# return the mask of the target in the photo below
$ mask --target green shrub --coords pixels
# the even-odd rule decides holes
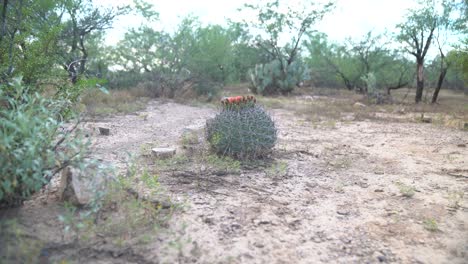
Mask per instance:
[[[207,139],[214,151],[219,154],[231,156],[239,159],[260,158],[270,153],[276,142],[277,138],[277,131],[274,122],[267,112],[260,106],[253,104],[249,104],[244,107],[225,107],[214,119],[208,120],[206,130]]]
[[[298,60],[288,64],[286,60],[282,59],[281,61],[277,59],[269,63],[256,65],[254,69],[250,70],[248,74],[249,75],[250,87],[253,93],[258,94],[266,95],[279,93],[284,94],[290,93],[301,82],[309,79],[309,73],[305,64]]]
[[[8,90],[13,92],[7,94],[0,89],[0,133],[0,206],[10,206],[17,205],[45,186],[60,169],[74,161],[80,159],[86,146],[79,137],[72,137],[71,133],[72,129],[68,130],[63,128],[64,124],[61,118],[62,114],[70,107],[68,100],[55,100],[47,99],[36,93],[31,93],[21,83],[21,79],[14,79]]]

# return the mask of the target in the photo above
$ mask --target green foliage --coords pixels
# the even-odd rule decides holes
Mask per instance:
[[[433,1],[426,0],[420,2],[420,6],[416,9],[410,10],[406,18],[406,22],[396,25],[400,32],[397,36],[397,41],[403,43],[403,48],[405,52],[414,57],[417,65],[416,76],[417,89],[415,99],[416,103],[421,102],[425,83],[424,69],[426,56],[432,45],[437,43],[439,52],[443,54],[441,42],[438,35],[447,34],[451,23],[451,15],[452,9],[448,1]],[[432,102],[436,102],[438,92],[435,92]],[[446,71],[447,67],[441,67],[440,70]]]
[[[6,83],[12,77],[21,75],[26,83],[33,83],[50,74],[55,70],[52,66],[58,59],[56,52],[57,45],[56,41],[60,33],[61,27],[60,15],[55,11],[61,6],[62,1],[43,0],[45,1],[26,0],[24,1],[2,1],[0,8],[1,17],[0,22],[0,82]]]
[[[411,63],[399,53],[386,47],[386,43],[382,42],[382,36],[373,36],[372,32],[368,32],[362,39],[356,41],[348,38],[347,43],[341,44],[328,42],[327,35],[318,33],[309,36],[309,40],[304,43],[309,52],[309,57],[305,60],[311,69],[311,78],[315,86],[336,87],[340,87],[344,86],[350,90],[356,89],[361,92],[365,92],[367,88],[366,78],[371,72],[376,78],[375,89],[383,89],[393,87],[399,87],[408,85],[412,77],[413,63]]]
[[[266,175],[270,177],[282,177],[287,176],[288,172],[288,166],[287,162],[281,161],[280,161],[273,163],[272,165],[265,170]]]
[[[63,231],[68,234],[81,243],[86,241],[95,237],[97,233],[104,235],[110,239],[110,243],[120,246],[124,245],[126,240],[139,238],[149,235],[154,236],[159,229],[169,220],[172,212],[178,204],[173,204],[168,197],[164,195],[164,191],[160,185],[158,176],[151,173],[145,168],[138,163],[130,156],[127,162],[127,171],[125,175],[119,175],[111,180],[104,190],[97,190],[95,196],[89,205],[85,208],[78,208],[72,204],[65,202],[64,209],[58,218],[63,226]],[[109,167],[100,168],[110,173],[116,173],[113,169]],[[141,194],[139,190],[144,190]]]
[[[226,155],[241,159],[260,158],[270,153],[276,142],[277,138],[277,131],[274,122],[265,110],[261,107],[254,105],[255,106],[235,109],[233,108],[223,109],[214,119],[207,121],[206,133],[207,139],[214,151],[219,154]]]
[[[175,33],[169,34],[155,30],[145,25],[129,31],[113,52],[113,59],[127,71],[131,71],[133,76],[143,76],[145,80],[153,82],[156,87],[158,83],[163,83],[170,91],[172,97],[177,90],[182,88],[184,82],[190,81],[198,95],[206,95],[211,96],[215,95],[223,84],[238,75],[231,74],[233,67],[233,42],[239,35],[235,32],[217,25],[213,25],[205,27],[201,26],[197,18],[193,17],[187,17],[181,23]],[[161,94],[162,97],[168,94]]]
[[[286,94],[292,91],[297,84],[305,79],[305,72],[309,70],[302,63],[300,57],[301,50],[300,46],[303,35],[311,32],[312,25],[321,19],[333,7],[333,3],[327,3],[318,8],[313,2],[309,2],[300,7],[284,6],[277,0],[267,2],[263,5],[255,5],[247,4],[245,7],[257,13],[255,21],[243,21],[248,25],[253,27],[263,33],[256,36],[256,44],[261,50],[267,54],[268,62],[256,67],[249,72],[249,79],[252,87],[252,91],[256,93],[269,94],[280,92]],[[283,46],[279,45],[280,41],[286,35],[292,39]]]
[[[121,15],[127,14],[129,10],[128,6],[120,6],[116,8],[105,8],[96,6],[91,0],[70,0],[63,3],[63,12],[67,15],[62,17],[66,18],[62,23],[62,29],[60,33],[60,38],[57,39],[58,43],[58,49],[56,52],[60,55],[61,59],[60,63],[63,69],[67,71],[69,78],[74,85],[78,81],[80,77],[86,74],[89,57],[88,49],[90,44],[88,40],[92,39],[112,26],[114,19]],[[141,5],[142,1],[138,1],[137,6],[144,13],[145,6]]]
[[[2,239],[2,246],[0,249],[0,255],[2,258],[2,263],[35,263],[41,254],[41,250],[46,244],[38,239],[31,239],[30,231],[26,230],[18,220],[14,219],[5,219],[0,219],[0,236]]]
[[[309,72],[307,66],[298,60],[295,61],[288,65],[285,59],[281,60],[274,60],[266,64],[257,64],[254,69],[250,70],[249,73],[250,89],[256,94],[268,95],[277,93],[286,94],[290,92],[301,82],[309,79]],[[285,71],[281,70],[285,68]]]
[[[406,185],[400,182],[397,182],[397,187],[399,188],[400,192],[404,197],[411,198],[415,195],[415,188],[411,186]]]
[[[154,235],[170,218],[177,204],[172,203],[168,197],[164,195],[164,191],[160,186],[158,176],[150,173],[145,169],[136,164],[131,164],[126,176],[122,175],[118,176],[116,180],[112,182],[107,193],[102,200],[102,209],[101,214],[104,215],[98,225],[91,226],[93,234],[99,232],[113,239],[111,243],[122,246],[130,240],[127,238],[135,238],[140,237],[144,234],[150,234]],[[136,182],[140,182],[138,188],[144,190],[145,194],[141,193],[135,189]]]
[[[430,219],[425,219],[423,222],[423,227],[427,230],[431,232],[435,232],[440,231],[439,226],[436,220],[432,218],[428,218]]]
[[[465,86],[465,91],[467,91],[468,92],[468,60],[468,36],[463,42],[462,47],[461,47],[457,50],[451,52],[447,55],[447,59],[452,62],[454,67],[450,70],[449,70],[447,78],[450,82],[451,78],[450,74],[457,74],[462,76],[459,76],[463,79]]]
[[[0,181],[0,205],[15,205],[23,201],[39,190],[50,181],[53,175],[66,165],[81,159],[86,145],[80,137],[72,137],[70,130],[65,129],[61,114],[69,107],[69,102],[64,100],[59,101],[47,99],[36,93],[30,93],[21,83],[21,79],[17,78],[11,85],[10,91],[13,91],[13,96],[7,95],[0,89],[0,102],[5,105],[0,108],[1,127],[0,134],[0,173],[2,177]]]
[[[217,155],[209,155],[205,157],[203,157],[206,164],[210,166],[213,169],[218,172],[223,171],[231,173],[237,173],[239,174],[241,170],[241,165],[239,161],[231,158],[229,157],[220,157]]]

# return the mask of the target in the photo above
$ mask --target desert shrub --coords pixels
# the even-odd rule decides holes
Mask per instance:
[[[199,80],[193,76],[190,71],[183,69],[177,72],[165,71],[160,71],[140,73],[133,73],[129,75],[128,73],[122,71],[111,74],[109,83],[110,87],[120,89],[125,89],[137,87],[139,89],[145,92],[146,96],[155,98],[160,97],[174,98],[184,86],[187,82],[196,82]]]
[[[195,91],[198,96],[207,96],[209,100],[210,100],[219,93],[219,92],[222,88],[222,83],[221,83],[207,79],[199,79],[194,83],[194,87]]]
[[[367,96],[369,103],[378,104],[382,104],[390,102],[391,100],[390,96],[383,91],[383,90],[378,88],[377,83],[377,79],[374,73],[370,72],[366,76],[361,78],[364,82],[366,84]]]
[[[278,59],[269,63],[256,65],[254,69],[250,70],[248,74],[249,75],[250,87],[253,93],[258,94],[267,95],[279,93],[284,94],[290,93],[301,82],[309,79],[309,73],[306,65],[298,60],[288,64],[286,60],[282,59],[281,61]]]
[[[277,131],[274,122],[268,113],[261,107],[255,104],[253,97],[237,97],[223,100],[223,110],[214,118],[207,121],[206,133],[207,139],[212,148],[217,154],[230,156],[238,159],[259,158],[263,157],[270,153],[276,142],[277,138]]]
[[[69,100],[54,100],[45,98],[37,93],[30,93],[27,88],[23,86],[20,79],[14,79],[9,90],[15,92],[7,94],[0,88],[0,101],[2,105],[0,109],[0,196],[0,206],[10,206],[17,205],[39,190],[49,182],[53,175],[72,162],[80,160],[84,152],[86,145],[83,140],[72,135],[73,128],[66,130],[61,116],[70,107]]]

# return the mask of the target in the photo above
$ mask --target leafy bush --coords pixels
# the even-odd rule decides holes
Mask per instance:
[[[39,190],[49,182],[53,175],[72,162],[81,159],[86,144],[78,137],[72,137],[71,133],[74,129],[67,130],[63,128],[64,124],[61,118],[63,111],[69,109],[69,100],[53,100],[47,99],[36,93],[30,93],[21,83],[21,78],[13,80],[10,88],[4,90],[15,91],[8,95],[0,88],[0,117],[1,121],[0,138],[0,184],[0,206],[10,206],[17,205]]]
[[[301,61],[297,60],[289,64],[285,59],[279,60],[278,59],[269,63],[256,65],[255,68],[249,71],[249,75],[250,87],[253,93],[265,95],[279,93],[286,94],[290,92],[301,82],[309,79],[309,73],[307,67]]]
[[[241,159],[256,158],[262,157],[270,153],[276,142],[277,138],[277,132],[274,122],[267,112],[261,107],[255,104],[253,99],[249,100],[245,97],[241,97],[236,100],[231,100],[223,101],[224,109],[213,119],[207,121],[206,134],[208,141],[215,152],[222,155],[226,155]]]

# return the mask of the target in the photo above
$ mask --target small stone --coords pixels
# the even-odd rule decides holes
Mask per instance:
[[[170,158],[174,156],[176,152],[177,151],[173,148],[153,148],[152,150],[152,154],[156,157],[162,159]]]
[[[457,147],[465,148],[466,146],[466,144],[460,143],[462,144],[458,144]]]
[[[424,114],[421,114],[421,122],[426,123],[432,123],[432,117],[424,116]]]
[[[312,241],[316,243],[320,243],[324,241],[320,238],[318,237],[314,237],[313,236]]]
[[[235,223],[231,224],[232,231],[233,230],[240,230],[241,229],[241,225],[237,223]]]
[[[104,127],[98,127],[99,131],[101,135],[110,135],[110,128]]]
[[[368,188],[369,186],[369,184],[365,182],[359,182],[358,185],[362,188]]]
[[[363,108],[368,107],[364,104],[359,102],[357,102],[352,106],[359,108]]]
[[[423,117],[421,121],[424,123],[432,123],[432,118],[426,117],[424,117],[424,119]]]
[[[387,260],[387,258],[385,256],[381,255],[376,258],[380,261],[378,262],[386,262]]]
[[[264,246],[264,244],[260,242],[254,242],[254,246],[258,248],[263,248]]]
[[[212,225],[214,224],[214,219],[212,218],[206,217],[208,218],[204,218],[203,221],[203,222],[207,224]]]
[[[350,211],[343,209],[339,209],[338,211],[337,209],[337,214],[342,215],[349,215],[350,213]]]
[[[384,192],[384,190],[382,189],[375,189],[374,192]]]
[[[341,242],[342,242],[346,244],[351,244],[352,243],[352,239],[346,237],[342,237],[341,239],[340,237]]]
[[[265,219],[260,219],[258,220],[254,220],[254,224],[258,226],[259,225],[267,225],[272,224],[272,221]]]

